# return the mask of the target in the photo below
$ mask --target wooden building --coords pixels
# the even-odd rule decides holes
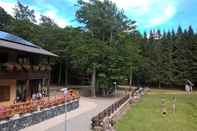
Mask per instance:
[[[0,105],[7,105],[20,101],[26,101],[27,99],[31,99],[32,95],[37,93],[40,92],[47,96],[48,94],[49,96],[49,86],[51,66],[50,65],[50,57],[54,57],[58,56],[48,51],[17,36],[4,32],[0,31]]]

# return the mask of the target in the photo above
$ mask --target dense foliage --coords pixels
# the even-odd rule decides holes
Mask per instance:
[[[78,9],[76,13],[76,20],[84,26],[84,27],[75,28],[71,27],[60,28],[53,20],[46,16],[41,16],[40,23],[36,23],[34,12],[26,6],[18,2],[15,9],[15,14],[13,18],[5,12],[3,8],[0,7],[0,30],[9,32],[18,35],[55,53],[60,56],[55,61],[52,78],[56,83],[63,84],[67,84],[67,81],[69,70],[74,70],[78,73],[73,75],[77,75],[80,73],[88,75],[88,84],[92,84],[92,92],[94,96],[95,89],[102,89],[102,92],[110,93],[114,88],[113,82],[116,82],[124,84],[135,84],[157,86],[182,86],[187,78],[188,79],[197,83],[197,35],[193,30],[191,26],[186,30],[183,30],[180,26],[175,32],[174,30],[166,32],[156,31],[151,31],[148,36],[145,32],[143,35],[136,31],[135,21],[131,20],[125,16],[123,11],[118,9],[115,4],[108,0],[101,1],[97,0],[90,0],[90,2],[86,2],[79,0],[77,4]]]
[[[143,50],[143,60],[144,58],[143,69],[144,67],[145,71],[143,74],[145,78],[146,83],[153,84],[169,86],[180,86],[184,85],[185,81],[188,79],[196,83],[197,81],[196,77],[197,77],[196,71],[197,57],[196,53],[197,51],[197,34],[195,34],[191,26],[187,29],[183,31],[181,27],[179,26],[176,32],[174,30],[166,32],[160,33],[160,31],[156,31],[150,33],[150,35],[149,39],[145,38],[144,37],[144,41],[142,45]]]

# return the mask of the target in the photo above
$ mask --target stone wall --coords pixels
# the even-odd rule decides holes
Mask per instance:
[[[25,114],[19,117],[16,117],[16,116],[6,121],[1,121],[0,124],[0,131],[17,131],[24,128],[38,123],[43,121],[54,117],[64,113],[67,112],[71,111],[78,108],[79,106],[79,100],[75,100],[66,104],[61,105],[49,108],[41,110],[41,111],[32,112],[32,113]]]

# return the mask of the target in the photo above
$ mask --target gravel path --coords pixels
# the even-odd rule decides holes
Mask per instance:
[[[22,130],[23,131],[91,131],[91,118],[96,115],[107,107],[119,99],[117,98],[91,98],[81,97],[80,100],[80,107],[76,110],[70,112],[66,114],[61,115],[48,120],[42,122],[36,125],[31,126]]]
[[[84,98],[82,98],[81,101],[81,110],[83,110],[83,108],[91,108],[91,109],[82,113],[77,116],[71,118],[67,120],[67,123],[64,122],[59,124],[56,126],[46,131],[91,131],[91,118],[97,114],[101,111],[105,109],[106,107],[110,105],[118,99],[110,98],[98,98],[94,99],[88,98],[90,99]],[[77,111],[73,111],[72,113],[77,113]],[[96,106],[91,106],[94,105]],[[69,117],[69,114],[68,115]]]

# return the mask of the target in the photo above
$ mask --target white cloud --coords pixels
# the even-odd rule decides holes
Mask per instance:
[[[116,3],[119,8],[123,8],[124,10],[128,10],[132,9],[141,10],[141,12],[148,10],[150,6],[153,2],[154,1],[156,0],[124,0],[124,3],[123,0],[111,0]]]
[[[150,27],[154,27],[158,25],[162,24],[169,21],[172,17],[173,18],[176,13],[176,1],[168,0],[160,1],[162,0],[112,0],[112,2],[116,3],[116,5],[120,8],[124,10],[127,15],[128,16],[132,19],[136,19],[139,25],[139,26]],[[90,0],[83,0],[87,2]],[[74,0],[69,0],[72,1]],[[99,0],[102,1],[104,0]]]
[[[168,6],[164,8],[162,12],[160,12],[160,13],[157,17],[157,15],[151,19],[150,18],[149,22],[147,26],[153,26],[161,24],[163,24],[163,23],[168,21],[169,20],[175,15],[176,11],[175,7],[171,5],[168,5]]]
[[[43,15],[45,15],[49,17],[54,20],[55,23],[59,26],[63,28],[68,25],[69,25],[69,21],[68,23],[67,20],[64,18],[58,15],[57,10],[57,9],[52,6],[49,6],[48,4],[48,10],[47,10],[43,12],[41,12],[41,11],[38,7],[34,6],[30,6],[29,5],[30,9],[34,9],[35,10],[35,14],[37,23],[41,22],[40,21],[40,17],[41,13]],[[4,8],[5,11],[12,16],[14,16],[14,10],[16,3],[17,2],[10,2],[0,1],[0,5],[3,9]]]
[[[126,14],[133,19],[137,19],[137,21],[141,23],[145,27],[153,27],[157,25],[159,25],[169,20],[175,15],[176,11],[175,1],[169,0],[162,1],[156,0],[112,0],[119,8],[124,9]],[[90,0],[86,0],[84,1],[88,1]],[[104,0],[100,0],[102,1]]]
[[[158,0],[112,0],[119,8],[124,9],[127,16],[131,18],[132,19],[137,20],[139,26],[147,27],[148,28],[156,26],[164,23],[169,21],[172,17],[173,18],[176,13],[176,2],[171,0],[160,1]],[[65,18],[59,15],[58,9],[49,3],[47,3],[44,5],[39,5],[39,3],[35,5],[31,5],[30,8],[35,10],[36,19],[39,23],[40,18],[40,14],[46,15],[47,16],[51,18],[61,27],[66,27],[64,26],[71,24]],[[14,6],[15,8],[15,3],[6,1],[0,0],[0,6],[2,6],[7,12],[13,16],[14,12],[13,11]],[[77,0],[66,0],[68,1],[72,4],[76,4]],[[90,0],[85,0],[86,2]],[[42,7],[44,7],[44,11],[43,9]]]
[[[113,2],[120,8],[125,10],[126,12],[131,11],[137,13],[137,15],[141,15],[145,13],[147,12],[145,11],[148,11],[152,6],[153,5],[157,2],[159,1],[157,0],[110,0]],[[83,0],[87,2],[90,0]],[[102,1],[104,0],[99,0]]]
[[[49,17],[54,20],[55,23],[58,23],[56,24],[63,28],[68,25],[69,25],[69,21],[68,23],[65,18],[59,17],[56,10],[50,10],[46,11],[44,15],[48,16]]]
[[[0,5],[3,9],[4,8],[5,11],[12,16],[14,16],[14,12],[15,4],[17,3],[9,2],[0,1]]]

